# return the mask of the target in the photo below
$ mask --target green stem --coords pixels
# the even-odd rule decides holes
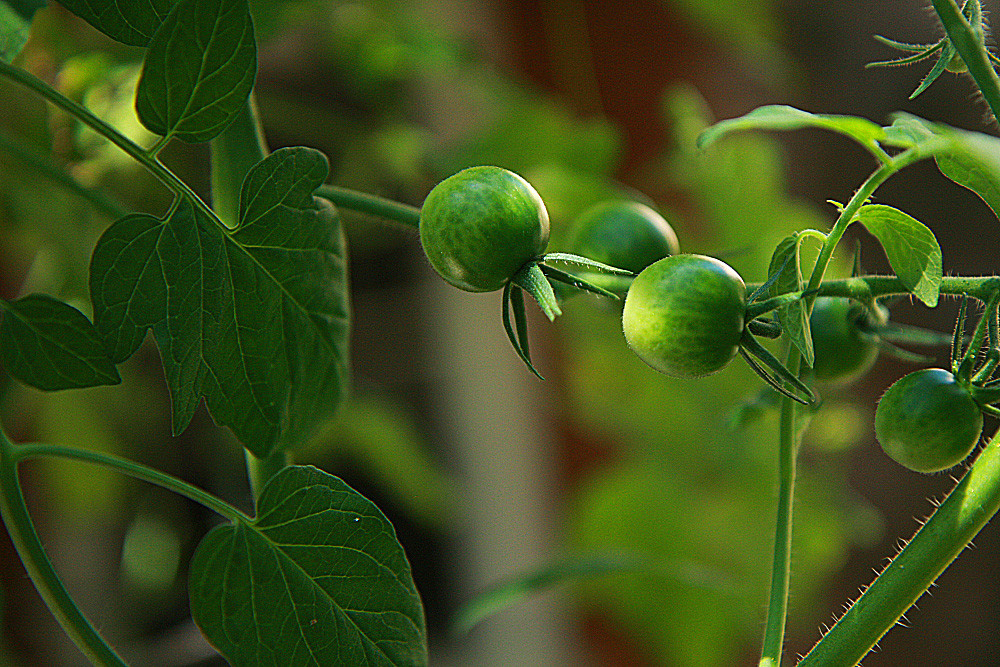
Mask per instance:
[[[60,445],[34,444],[12,445],[11,462],[16,464],[25,459],[37,457],[52,457],[79,460],[115,470],[130,477],[151,483],[185,497],[219,514],[232,522],[252,522],[246,514],[212,494],[189,483],[150,467],[112,455]]]
[[[778,468],[779,482],[774,547],[768,608],[760,663],[760,667],[777,667],[780,663],[786,617],[790,575],[790,563],[792,528],[792,513],[797,455],[799,446],[798,411],[796,403],[788,397],[784,397],[781,404],[779,446],[779,464]],[[788,367],[791,373],[798,374],[800,366],[800,355],[793,348],[789,350]]]
[[[790,574],[790,550],[792,526],[792,508],[799,433],[796,427],[797,417],[794,402],[785,396],[782,402],[779,442],[779,490],[771,583],[766,624],[762,646],[760,666],[775,667],[779,666],[787,613],[787,602]],[[834,250],[861,207],[887,179],[901,169],[925,157],[922,151],[909,149],[893,157],[879,166],[854,194],[842,210],[831,230],[826,236],[805,289],[810,292],[803,299],[808,317]],[[789,350],[788,368],[794,375],[799,372],[801,362],[799,354],[793,348]]]
[[[1000,123],[1000,79],[993,67],[984,43],[965,17],[954,0],[932,0],[932,4],[940,19],[949,39],[965,63],[969,72],[990,108],[995,119]]]
[[[26,506],[17,474],[17,463],[22,449],[14,446],[0,431],[0,514],[12,541],[27,572],[45,603],[72,640],[94,665],[121,666],[126,664],[105,641],[82,613],[68,593],[45,552]]]
[[[281,470],[291,464],[291,457],[290,452],[284,451],[275,452],[262,459],[254,456],[249,450],[245,450],[246,465],[252,496],[256,503],[264,487],[271,478]]]
[[[316,191],[317,196],[327,199],[339,207],[389,220],[414,229],[419,229],[420,209],[416,207],[401,203],[385,198],[327,184],[319,187]]]
[[[155,153],[146,150],[126,137],[113,127],[76,102],[66,97],[41,80],[27,72],[0,60],[0,75],[26,87],[73,116],[118,147],[142,165],[175,194],[187,197],[213,220],[221,223],[210,207],[183,181],[168,168],[156,159]],[[154,148],[162,147],[157,143]]]
[[[231,227],[235,227],[238,221],[240,201],[243,180],[252,167],[267,156],[269,152],[259,120],[256,106],[255,97],[252,93],[231,124],[218,136],[210,142],[211,178],[212,203],[215,211],[224,222]]]
[[[1000,438],[995,435],[957,485],[910,541],[826,635],[813,648],[800,663],[799,667],[831,665],[855,665],[919,598],[987,523],[1000,508]]]

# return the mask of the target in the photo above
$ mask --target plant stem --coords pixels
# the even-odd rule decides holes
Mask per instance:
[[[800,667],[827,665],[856,665],[875,644],[924,593],[1000,508],[1000,437],[995,435],[957,485],[910,541],[826,635],[813,648],[800,663]]]
[[[793,494],[800,433],[797,428],[797,407],[786,396],[782,401],[779,440],[779,492],[769,602],[760,663],[762,667],[778,667],[780,663],[786,617],[790,575]],[[823,279],[834,250],[861,207],[887,179],[901,169],[925,157],[925,152],[915,149],[909,149],[891,158],[879,166],[866,180],[843,208],[831,230],[825,238],[805,289],[816,290],[823,284]],[[796,349],[790,348],[787,367],[794,375],[800,371],[801,359]],[[807,318],[818,293],[814,292],[803,297]]]
[[[1000,79],[994,69],[984,44],[963,14],[954,0],[932,0],[932,4],[940,19],[949,39],[965,63],[971,75],[991,110],[996,121],[1000,123]]]
[[[401,203],[385,198],[327,184],[317,188],[316,195],[327,199],[339,207],[371,215],[392,221],[414,229],[419,228],[420,208]]]
[[[787,604],[790,576],[790,562],[792,531],[792,511],[800,431],[797,427],[798,417],[798,408],[795,402],[788,397],[784,397],[781,404],[779,442],[779,464],[778,468],[779,482],[774,547],[768,609],[761,653],[760,667],[778,667],[780,663],[787,612]],[[787,367],[793,375],[799,372],[801,357],[794,347],[789,350]]]
[[[269,480],[282,469],[291,464],[291,456],[289,451],[277,451],[262,459],[254,456],[249,450],[245,450],[246,465],[252,496],[256,504],[264,487]]]
[[[218,218],[212,210],[191,188],[168,168],[156,159],[155,154],[144,149],[78,103],[66,97],[40,79],[21,69],[0,60],[0,75],[28,88],[77,119],[117,146],[127,154],[141,164],[174,193],[188,198],[212,219],[218,221]],[[161,144],[157,143],[153,149],[162,148]]]
[[[27,509],[17,474],[17,464],[23,449],[14,446],[0,430],[0,514],[21,560],[27,572],[45,603],[72,640],[94,665],[125,666],[124,662],[93,627],[74,602],[61,581],[45,551]]]
[[[251,520],[246,514],[212,494],[173,476],[142,464],[108,454],[59,445],[37,444],[23,444],[12,447],[11,462],[16,463],[29,458],[44,456],[78,460],[113,469],[130,477],[148,482],[181,495],[210,509],[233,522],[250,522]]]

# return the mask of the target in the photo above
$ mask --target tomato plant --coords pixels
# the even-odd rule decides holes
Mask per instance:
[[[316,21],[300,2],[287,14],[305,21],[285,34],[269,3],[229,0],[111,3],[0,0],[0,97],[13,110],[0,122],[0,228],[5,234],[0,321],[0,515],[23,569],[70,639],[96,665],[146,664],[178,653],[130,639],[165,616],[201,633],[183,640],[232,664],[427,665],[443,622],[417,586],[445,572],[432,553],[474,512],[481,532],[510,518],[518,536],[543,492],[510,504],[491,485],[524,486],[538,459],[515,465],[498,452],[506,442],[546,456],[530,427],[514,436],[509,423],[538,415],[586,441],[612,433],[614,455],[583,463],[565,533],[566,555],[483,594],[457,615],[462,630],[529,593],[569,579],[595,579],[580,590],[637,626],[663,664],[724,665],[746,652],[747,628],[759,628],[760,563],[771,560],[759,666],[781,666],[793,560],[811,564],[813,594],[853,544],[852,492],[835,475],[803,485],[814,506],[794,504],[799,450],[831,384],[857,382],[883,349],[921,364],[926,358],[891,345],[951,343],[951,366],[912,371],[886,389],[875,410],[874,435],[888,456],[915,472],[936,472],[965,464],[962,479],[912,540],[803,659],[801,665],[856,665],[1000,509],[1000,443],[994,435],[973,459],[987,416],[1000,417],[1000,278],[948,268],[932,227],[882,200],[882,184],[923,160],[1000,213],[997,137],[901,114],[889,124],[774,105],[712,124],[705,101],[690,90],[672,89],[661,105],[673,141],[645,165],[628,164],[622,128],[549,103],[449,38],[429,36],[397,5],[338,3]],[[828,130],[859,145],[873,165],[869,177],[825,214],[786,196],[775,147],[748,130]],[[944,34],[930,45],[878,39],[905,56],[873,65],[907,65],[936,57],[914,96],[949,72],[969,77],[995,117],[1000,117],[1000,87],[980,1],[932,0]],[[70,535],[86,529],[81,510],[100,501],[135,514],[99,516],[92,523],[130,528],[94,541],[103,556],[80,560],[121,563],[122,591],[147,591],[149,620],[90,609],[115,583],[90,587],[82,609],[60,569],[81,550],[38,532],[30,511],[65,512]],[[531,371],[524,292],[550,321],[573,308],[570,326],[545,339],[546,362],[575,382],[552,411],[530,400],[532,376],[480,370],[498,359],[475,300],[498,290],[503,331]],[[295,88],[256,99],[259,61],[269,86],[289,46],[327,29],[334,44],[311,66],[333,66],[330,122]],[[962,297],[953,336],[891,322],[885,304],[910,300],[934,309],[946,297]],[[838,277],[835,259],[850,227],[861,226],[885,255],[887,274]],[[487,463],[460,474],[488,488],[470,500],[431,454],[456,452],[423,441],[449,432]],[[448,295],[417,288],[387,228],[415,236]],[[755,432],[722,429],[724,413],[746,394],[777,417],[758,424],[777,431],[773,450]],[[20,474],[35,459],[86,464],[102,474],[68,474],[73,493],[48,492],[54,473]],[[440,411],[418,426],[379,392],[396,381]],[[394,381],[386,366],[424,335],[363,347],[393,325],[407,334],[426,325],[427,340]],[[624,301],[620,323],[584,301],[560,303],[559,284]],[[393,294],[406,307],[369,307],[357,328],[355,279]],[[313,462],[358,473],[340,458],[367,465],[357,484],[388,510]],[[284,140],[309,127],[309,146],[268,147],[264,124]],[[164,496],[142,496],[101,476],[142,481]],[[597,87],[580,89],[574,110],[610,99]],[[807,558],[792,559],[794,524],[805,532]],[[764,507],[775,509],[773,543],[757,523]],[[508,560],[510,545],[496,544],[500,558],[470,563],[470,572]],[[19,569],[2,593],[20,610]],[[401,517],[437,523],[429,541]],[[973,334],[965,335],[969,302],[981,306]],[[730,366],[738,354],[766,385]],[[444,386],[465,392],[460,400],[439,399]],[[806,473],[825,452],[816,447],[806,459]],[[568,252],[548,251],[550,232]],[[485,661],[517,665],[521,655]],[[600,414],[572,413],[589,402]]]

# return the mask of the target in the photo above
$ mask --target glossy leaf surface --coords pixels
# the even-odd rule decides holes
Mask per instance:
[[[211,643],[234,665],[427,665],[425,617],[406,557],[390,523],[376,506],[338,479],[314,467],[292,466],[277,473],[262,491],[255,520],[216,527],[204,537],[192,560],[189,589],[193,617]]]
[[[99,30],[115,40],[134,46],[146,46],[158,28],[164,21],[177,0],[132,0],[124,2],[111,2],[99,0],[60,0],[60,4]]]
[[[33,294],[14,301],[4,303],[2,320],[0,324],[0,360],[7,372],[22,382],[43,390],[54,390],[116,384],[120,382],[119,374],[90,321],[77,309],[63,302],[45,295]]]
[[[825,114],[813,114],[790,106],[780,105],[769,105],[760,107],[741,117],[721,121],[706,129],[698,138],[698,147],[705,147],[727,134],[735,131],[752,130],[791,130],[813,127],[840,133],[856,141],[866,147],[871,147],[884,138],[885,130],[874,122],[859,117]]]
[[[798,232],[782,240],[776,248],[771,260],[768,271],[769,277],[777,275],[770,289],[770,294],[774,296],[803,290],[803,283],[799,255],[799,249],[802,238]],[[814,362],[814,353],[812,337],[809,321],[803,302],[797,301],[777,309],[776,316],[782,328],[799,351],[808,365],[812,366]]]
[[[156,337],[171,392],[174,432],[184,430],[203,396],[216,422],[230,427],[243,444],[258,457],[301,443],[341,404],[347,382],[348,314],[345,249],[336,211],[310,195],[327,176],[326,158],[316,150],[285,147],[253,167],[244,182],[240,225],[227,231],[201,211],[183,202],[165,222],[145,215],[127,216],[109,227],[96,246],[91,267],[91,288],[97,326],[117,361],[132,355],[150,326]]]
[[[859,211],[856,218],[879,240],[894,271],[906,287],[919,299],[929,307],[933,307],[937,304],[942,273],[942,253],[933,232],[923,224],[902,211],[885,205],[865,205]]]
[[[151,131],[163,136],[175,136],[188,142],[203,142],[212,139],[225,129],[242,107],[252,89],[256,74],[256,46],[252,21],[245,0],[180,0],[151,39],[136,91],[136,111],[143,125]]]

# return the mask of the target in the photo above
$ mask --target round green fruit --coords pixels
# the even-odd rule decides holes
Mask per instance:
[[[623,311],[623,327],[626,339],[632,350],[651,367],[670,376],[688,378],[704,376],[720,371],[736,354],[743,334],[746,308],[746,285],[736,271],[720,260],[702,255],[682,254],[660,259],[643,270],[633,282],[628,292]]]
[[[585,210],[572,223],[568,238],[568,246],[571,252],[605,264],[630,271],[637,274],[654,262],[667,256],[679,254],[679,246],[677,237],[672,227],[663,216],[648,206],[637,202],[624,200],[600,202]]]
[[[953,467],[966,458],[978,443],[983,425],[982,412],[967,387],[959,383],[951,372],[941,369],[923,369],[908,374],[893,384],[880,399],[875,416],[876,437],[886,454],[905,467],[918,472],[930,473]]]
[[[425,254],[433,267],[447,282],[466,291],[479,292],[492,291],[504,287],[525,264],[538,258],[545,250],[549,236],[549,218],[542,199],[530,184],[517,174],[499,167],[479,166],[466,169],[442,181],[430,191],[421,209],[419,226],[420,238]]]
[[[810,321],[815,357],[813,373],[816,380],[827,382],[845,382],[858,378],[870,369],[874,363],[879,352],[876,337],[864,330],[870,323],[871,317],[863,305],[844,297],[816,297]]]

